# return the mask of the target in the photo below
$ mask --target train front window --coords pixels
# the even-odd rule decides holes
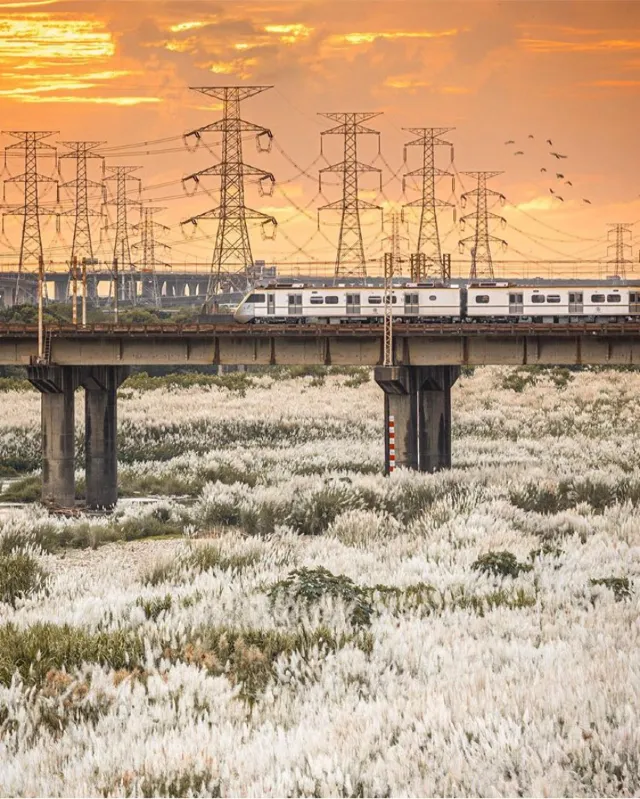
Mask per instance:
[[[266,303],[266,295],[264,294],[255,293],[250,295],[246,301],[248,303],[257,304]]]

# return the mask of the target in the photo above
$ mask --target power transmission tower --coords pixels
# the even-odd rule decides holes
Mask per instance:
[[[102,188],[103,183],[88,179],[88,159],[104,159],[101,155],[95,152],[96,148],[104,144],[104,142],[78,141],[59,142],[68,152],[61,154],[58,159],[76,159],[76,179],[61,184],[61,188],[75,188],[75,206],[73,210],[65,213],[75,217],[71,258],[77,258],[79,262],[83,259],[93,262],[94,254],[91,232],[90,216],[101,216],[101,211],[91,209],[89,205],[89,188]]]
[[[403,129],[419,137],[405,144],[405,160],[407,147],[420,146],[422,150],[422,166],[406,174],[403,178],[403,193],[405,189],[407,177],[422,177],[421,198],[408,203],[403,207],[419,207],[421,210],[419,232],[416,255],[425,257],[415,257],[412,278],[418,281],[430,277],[442,278],[443,274],[443,264],[436,208],[441,207],[451,207],[451,203],[436,198],[436,177],[448,176],[454,178],[450,173],[435,167],[435,147],[440,146],[448,146],[453,150],[452,144],[439,138],[455,128],[407,128]]]
[[[401,265],[406,260],[403,256],[401,242],[407,242],[408,244],[409,239],[401,234],[400,230],[401,220],[401,216],[400,212],[396,210],[391,210],[391,235],[386,237],[384,241],[390,243],[390,255],[393,261],[394,271],[396,275],[401,273]]]
[[[321,116],[339,123],[338,125],[321,133],[321,137],[328,135],[340,135],[344,137],[344,161],[320,169],[320,191],[322,191],[322,175],[327,172],[343,174],[343,195],[341,199],[322,206],[319,210],[341,210],[341,221],[335,268],[335,278],[350,277],[366,278],[366,263],[360,218],[360,210],[382,210],[379,206],[359,198],[358,189],[358,177],[359,173],[374,172],[381,174],[381,170],[371,165],[360,162],[357,157],[357,136],[362,135],[378,135],[378,148],[380,152],[380,135],[378,131],[365,127],[362,123],[379,116],[380,112],[357,112],[353,113],[322,113]]]
[[[141,222],[133,228],[141,234],[141,242],[133,244],[133,248],[141,252],[141,257],[137,263],[142,274],[142,299],[150,299],[157,308],[161,307],[161,292],[158,285],[157,266],[170,266],[166,261],[157,260],[156,247],[167,251],[171,248],[167,245],[156,240],[156,233],[167,233],[170,229],[154,220],[154,214],[164,210],[164,208],[146,206],[141,209]],[[146,280],[145,273],[151,273],[151,281]]]
[[[266,237],[265,225],[272,225],[275,231],[277,223],[274,217],[249,208],[245,204],[245,177],[257,178],[262,194],[271,194],[275,179],[272,173],[244,163],[242,149],[242,133],[246,131],[254,132],[259,151],[268,152],[271,148],[272,132],[267,128],[242,120],[240,113],[240,102],[273,87],[269,86],[230,87],[191,87],[196,91],[221,101],[223,105],[223,116],[221,120],[185,134],[185,138],[195,136],[198,140],[203,133],[222,133],[222,162],[188,176],[184,180],[194,180],[197,184],[202,176],[219,176],[221,180],[219,206],[182,222],[197,225],[199,220],[218,219],[218,225],[206,301],[208,306],[219,291],[222,276],[240,276],[239,288],[247,290],[254,264],[246,220],[261,220],[263,233]],[[265,135],[268,141],[267,148],[260,146]],[[269,182],[265,190],[265,181]]]
[[[492,241],[500,243],[505,249],[508,242],[490,234],[490,220],[498,220],[504,227],[507,221],[502,217],[489,211],[488,202],[488,197],[496,197],[504,204],[504,195],[488,188],[486,181],[502,173],[500,172],[477,171],[461,173],[477,180],[477,188],[462,195],[461,200],[464,205],[469,197],[475,197],[475,211],[461,218],[461,222],[463,226],[469,218],[474,220],[475,230],[474,235],[460,240],[459,245],[461,249],[467,244],[472,242],[470,278],[474,279],[479,277],[492,279],[494,275],[491,249],[490,245]]]
[[[128,198],[127,193],[127,183],[136,181],[140,190],[140,178],[129,177],[134,171],[139,170],[140,166],[116,166],[107,168],[112,175],[105,177],[105,182],[116,180],[116,230],[113,255],[113,261],[118,264],[118,270],[122,276],[121,289],[123,299],[129,299],[135,303],[137,295],[137,288],[132,260],[129,239],[129,231],[128,212],[129,206],[139,203]],[[129,280],[127,281],[127,271]]]
[[[23,269],[31,263],[36,267],[44,260],[40,224],[40,216],[46,214],[55,214],[56,211],[43,209],[39,202],[38,184],[42,182],[57,183],[56,179],[38,173],[37,163],[39,153],[57,154],[55,147],[45,142],[45,139],[57,133],[57,131],[5,131],[6,134],[18,140],[15,144],[9,145],[5,148],[5,159],[15,152],[22,152],[24,156],[24,173],[4,180],[4,183],[24,183],[23,205],[14,207],[4,212],[2,216],[23,216],[23,221],[21,243],[15,292],[15,299],[18,300],[20,279]]]
[[[611,234],[615,232],[615,241],[607,246],[607,256],[611,250],[615,248],[615,259],[608,262],[615,265],[615,276],[626,280],[627,274],[626,275],[627,264],[631,264],[632,260],[632,243],[625,240],[625,235],[631,237],[632,234],[631,227],[624,224],[615,223],[609,225],[608,240],[611,240]],[[624,258],[627,250],[629,250],[629,259]]]

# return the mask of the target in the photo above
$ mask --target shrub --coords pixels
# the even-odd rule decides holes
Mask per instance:
[[[590,580],[590,584],[596,586],[604,586],[613,591],[616,602],[631,597],[632,591],[629,579],[626,577],[607,577],[605,578],[596,578]]]
[[[507,550],[502,551],[491,551],[479,557],[472,565],[472,569],[496,576],[517,578],[521,572],[527,572],[532,569],[532,565],[519,563],[515,555]]]
[[[66,625],[58,625],[50,623],[38,623],[23,629],[9,623],[0,627],[0,684],[9,685],[15,671],[19,672],[23,680],[29,684],[41,684],[50,670],[71,670],[87,662],[110,666],[115,669],[139,665],[143,662],[144,648],[142,641],[129,632],[119,631],[93,633]]]
[[[169,611],[172,606],[172,597],[169,593],[162,597],[157,597],[147,600],[140,598],[136,601],[136,605],[142,607],[145,614],[146,619],[156,621],[161,613]]]
[[[36,502],[40,500],[41,495],[42,481],[40,476],[28,476],[15,481],[8,486],[0,495],[0,502]]]
[[[257,551],[253,551],[245,553],[233,553],[227,554],[223,552],[221,547],[214,545],[199,546],[195,545],[183,561],[186,566],[197,571],[207,571],[215,569],[222,571],[240,571],[257,563],[261,557]]]
[[[28,596],[43,586],[46,574],[33,556],[24,552],[14,552],[10,554],[0,555],[0,602],[8,603],[15,607],[16,600],[20,597]]]
[[[310,605],[317,603],[325,596],[341,599],[351,608],[351,622],[356,626],[366,626],[370,624],[373,610],[367,590],[358,586],[349,578],[344,575],[334,575],[322,566],[314,569],[305,568],[293,571],[283,580],[278,582],[271,587],[267,593],[273,602],[278,596],[285,595],[296,601],[300,601]]]

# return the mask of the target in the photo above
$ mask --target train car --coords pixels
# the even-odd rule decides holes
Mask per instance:
[[[466,317],[472,319],[529,320],[535,322],[550,322],[596,319],[616,319],[640,314],[640,290],[634,287],[605,283],[592,285],[562,284],[511,285],[505,281],[470,283],[466,293]]]
[[[302,283],[256,288],[246,295],[238,306],[234,315],[236,321],[246,323],[319,322],[323,323],[380,322],[384,316],[384,289],[380,287],[352,286],[306,286]],[[411,321],[460,320],[462,292],[458,285],[446,286],[434,283],[408,283],[401,286],[395,286],[392,293],[392,312],[394,319]]]

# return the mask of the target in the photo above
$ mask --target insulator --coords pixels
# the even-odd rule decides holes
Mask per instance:
[[[407,163],[407,159],[408,151],[406,144],[403,149],[403,164],[405,164]]]
[[[266,196],[270,197],[274,195],[273,194],[275,183],[275,179],[273,175],[269,174],[270,175],[264,175],[260,178],[258,183],[260,195],[264,197]],[[264,181],[268,181],[267,185]]]
[[[271,131],[265,130],[256,135],[256,144],[258,152],[263,153],[270,153],[272,149],[273,141],[273,136]],[[267,145],[265,148],[262,144],[261,136],[267,136]]]
[[[451,193],[454,194],[455,194],[455,178],[456,177],[452,176],[452,186]]]
[[[506,219],[501,217],[501,219],[500,221],[502,229],[505,229],[507,225],[507,221]]]
[[[466,227],[466,220],[463,218],[461,218],[460,221],[459,228],[461,232],[465,232],[464,231]],[[454,208],[454,212],[455,214],[455,210]]]
[[[197,131],[191,134],[185,134],[182,136],[184,145],[188,152],[193,153],[199,148],[201,139],[199,132]],[[196,141],[194,146],[190,146],[188,139],[188,135],[193,135]]]
[[[195,175],[190,175],[182,178],[181,183],[184,193],[189,197],[194,196],[197,192],[199,188],[199,178]],[[187,186],[187,180],[194,180],[194,187],[193,191],[190,191]]]
[[[455,147],[451,146],[450,151],[450,163],[453,163],[454,161],[454,148]]]
[[[466,208],[467,200],[467,199],[466,195],[462,195],[460,199],[460,204],[462,209]]]
[[[58,234],[62,233],[61,232],[60,215],[56,215],[56,233]]]
[[[276,236],[277,228],[277,222],[274,218],[263,221],[261,226],[261,230],[262,236],[264,240],[274,240]],[[271,225],[272,227],[270,228],[271,232],[269,234],[267,226]]]
[[[508,242],[507,242],[503,240],[502,243],[502,247],[503,251],[506,251],[508,247]]]
[[[452,209],[453,213],[453,224],[456,224],[457,220],[457,210],[455,206],[454,205]]]
[[[501,206],[504,206],[506,202],[506,198],[502,193],[500,196],[500,202]]]
[[[463,242],[459,242],[458,245],[458,247],[460,254],[463,254],[465,249],[464,244]]]

